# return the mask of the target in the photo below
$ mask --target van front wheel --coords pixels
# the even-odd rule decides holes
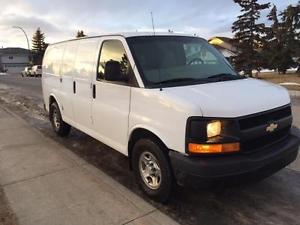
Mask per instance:
[[[154,140],[150,139],[140,139],[134,146],[132,154],[132,165],[135,176],[137,182],[141,188],[148,196],[157,201],[166,202],[169,198],[171,194],[173,186],[173,178],[170,165],[168,161],[167,156],[163,151],[162,146]]]
[[[59,108],[58,104],[55,102],[53,102],[50,107],[50,115],[49,113],[51,123],[52,125],[53,130],[55,131],[57,135],[64,137],[68,135],[70,133],[71,127],[71,126],[63,121],[62,118]]]

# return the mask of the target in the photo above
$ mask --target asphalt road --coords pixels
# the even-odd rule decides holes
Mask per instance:
[[[4,84],[15,87],[15,88],[19,88],[20,90],[35,96],[41,96],[42,90],[41,84],[41,80],[40,78],[30,77],[22,78],[21,75],[17,74],[13,75],[0,76],[0,84]]]
[[[49,123],[41,110],[42,99],[41,88],[41,80],[38,78],[22,78],[19,76],[0,76],[0,99],[8,99],[8,100],[0,102],[24,118],[35,127],[41,131],[47,136],[59,142],[77,154],[90,163],[94,165],[137,194],[141,196],[180,223],[186,225],[190,224],[194,225],[199,224],[261,224],[286,224],[293,225],[300,224],[300,175],[298,163],[293,167],[284,169],[272,176],[258,183],[245,183],[237,180],[239,184],[232,187],[217,186],[210,189],[201,189],[177,188],[171,201],[166,205],[159,204],[152,201],[142,194],[135,184],[132,174],[129,170],[127,158],[92,138],[75,129],[73,129],[68,139],[56,137],[50,127]],[[299,101],[294,99],[292,103],[298,105]],[[3,90],[3,85],[9,88]]]

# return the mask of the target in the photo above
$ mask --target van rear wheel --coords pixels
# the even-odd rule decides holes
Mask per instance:
[[[137,182],[141,188],[148,196],[157,201],[162,202],[166,202],[169,198],[172,192],[173,187],[174,183],[171,168],[167,156],[163,151],[163,147],[156,141],[152,139],[139,139],[136,143],[133,148],[132,157],[132,165],[135,176]]]
[[[53,102],[50,107],[50,113],[49,115],[53,130],[55,131],[57,135],[64,137],[69,135],[71,128],[71,126],[63,121],[59,107],[57,103],[55,102]]]

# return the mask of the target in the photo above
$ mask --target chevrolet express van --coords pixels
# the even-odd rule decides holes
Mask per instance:
[[[143,191],[151,197],[160,201],[166,201],[169,197],[174,184],[192,184],[239,176],[245,177],[249,174],[268,176],[294,161],[298,153],[299,140],[290,133],[292,122],[291,104],[288,92],[282,87],[263,81],[244,77],[237,74],[225,58],[203,38],[179,34],[162,34],[134,33],[99,36],[66,41],[50,45],[47,49],[43,62],[42,79],[44,103],[54,130],[58,135],[65,136],[69,134],[71,126],[80,130],[127,156],[138,183]]]

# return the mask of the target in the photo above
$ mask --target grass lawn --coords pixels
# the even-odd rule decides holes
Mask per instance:
[[[285,82],[292,83],[297,83],[300,85],[300,74],[292,73],[288,73],[284,75],[283,74],[279,74],[275,72],[266,73],[259,73],[257,78],[260,79],[268,81],[274,83],[278,84],[281,83],[287,83]],[[285,87],[290,90],[295,90],[300,91],[300,86],[287,85]]]

